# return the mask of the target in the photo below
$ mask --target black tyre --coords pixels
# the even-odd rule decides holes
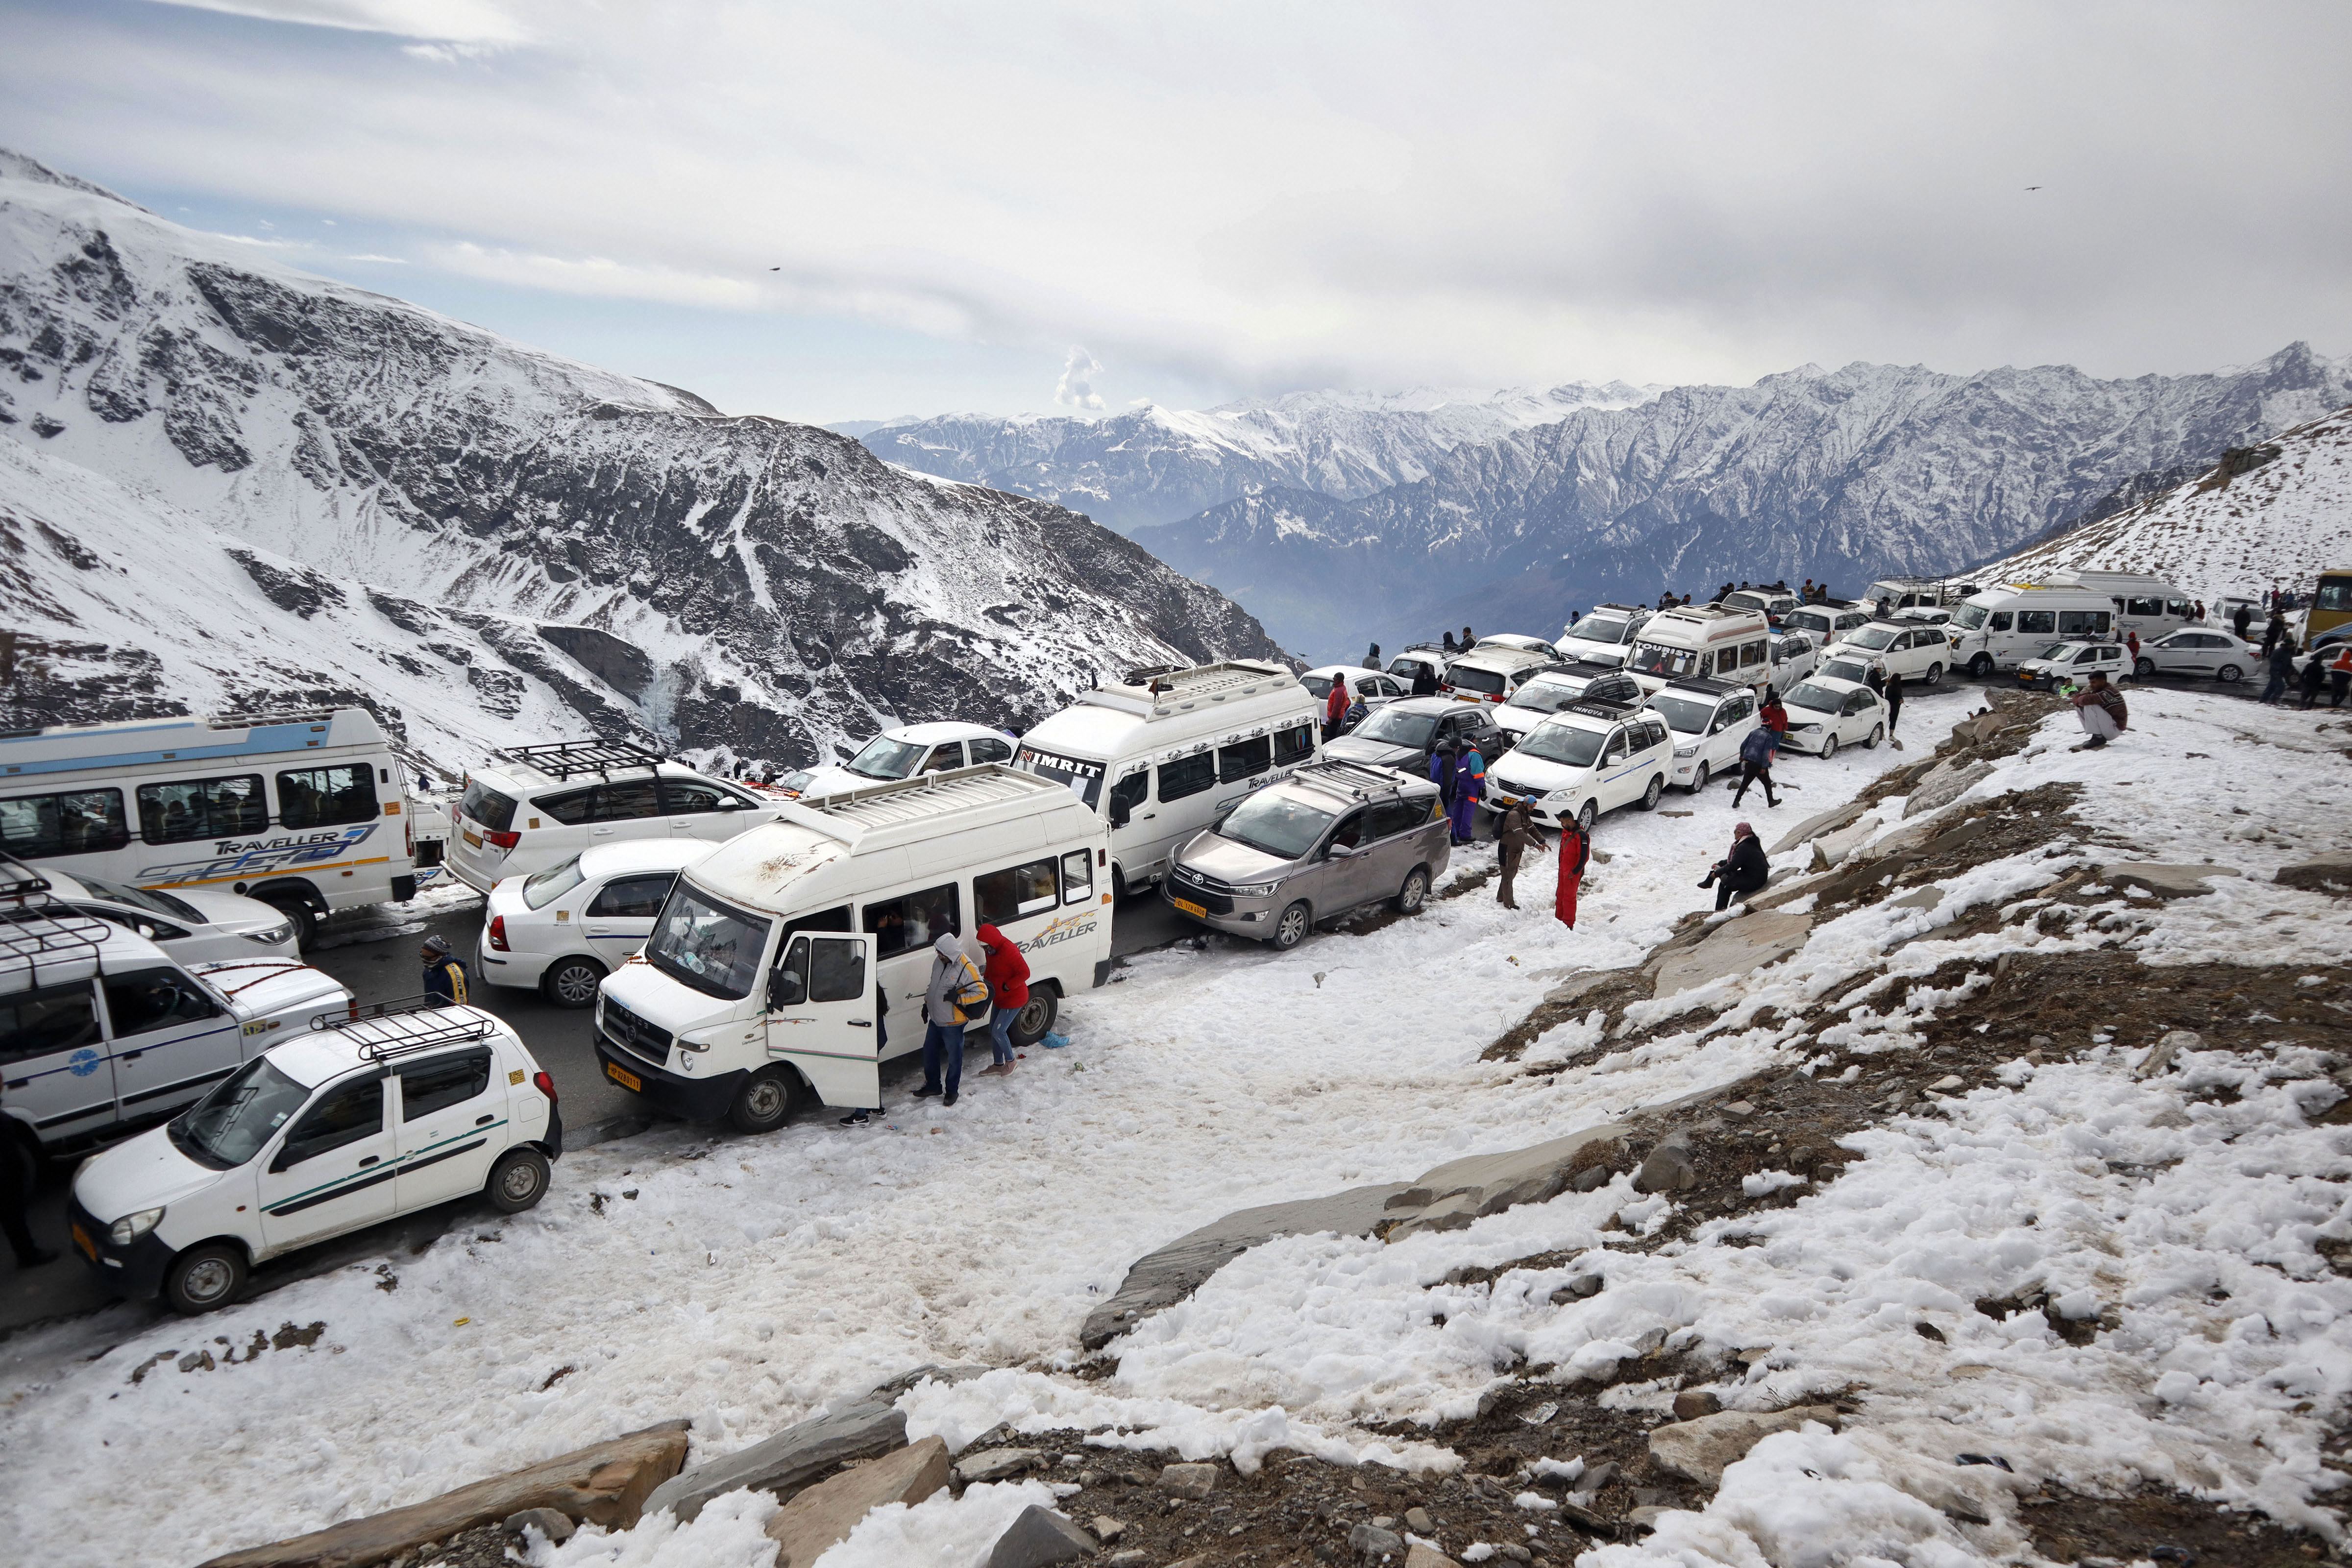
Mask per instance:
[[[1944,672],[1943,663],[1931,663],[1923,679],[1923,684],[1929,688],[1938,687],[1941,683]]]
[[[1310,906],[1304,900],[1293,903],[1284,909],[1278,917],[1270,940],[1271,945],[1278,951],[1287,951],[1296,947],[1306,938],[1313,926]]]
[[[1597,800],[1588,799],[1580,808],[1575,817],[1581,832],[1589,838],[1598,814]]]
[[[2224,665],[2216,671],[2216,677],[2221,683],[2234,683],[2242,679],[2244,672],[2242,668],[2235,665]]]
[[[1994,660],[1989,653],[1980,652],[1972,657],[1968,666],[1968,672],[1973,677],[1980,679],[1990,676],[1994,671]]]
[[[543,995],[551,1005],[569,1009],[581,1009],[593,1005],[599,984],[607,971],[594,960],[574,956],[561,960],[543,975],[541,987]]]
[[[1639,804],[1642,810],[1646,811],[1654,810],[1663,795],[1664,787],[1663,774],[1654,774],[1649,783],[1644,795]]]
[[[1423,906],[1428,892],[1430,878],[1425,868],[1416,867],[1410,872],[1393,900],[1393,907],[1398,912],[1407,915],[1416,914]]]
[[[1114,911],[1128,900],[1129,889],[1122,869],[1115,864],[1111,873]]]
[[[1702,759],[1697,765],[1689,789],[1691,794],[1696,795],[1704,791],[1711,780],[1711,769],[1709,763]]]
[[[1820,754],[1821,760],[1826,762],[1833,758],[1839,748],[1839,740],[1832,731],[1825,736],[1822,751]]]
[[[536,1150],[528,1147],[511,1149],[494,1164],[485,1186],[484,1194],[492,1206],[506,1214],[517,1214],[535,1206],[547,1193],[551,1179],[550,1166],[544,1156]]]
[[[1041,984],[1032,988],[1028,1001],[1017,1013],[1010,1031],[1010,1037],[1016,1046],[1024,1047],[1034,1044],[1051,1031],[1057,1016],[1059,996],[1051,986]]]
[[[2134,674],[2137,678],[2145,679],[2151,677],[2157,673],[2157,668],[2153,659],[2146,657],[2140,657],[2135,660]]]
[[[188,1316],[201,1315],[236,1301],[247,1279],[248,1268],[242,1249],[231,1244],[213,1243],[192,1247],[179,1255],[165,1270],[160,1298],[173,1311]]]
[[[265,898],[262,901],[269,903],[294,924],[296,941],[299,949],[310,949],[319,933],[320,918],[313,907],[299,900],[281,898]]]
[[[1875,750],[1884,739],[1885,733],[1884,726],[1874,726],[1871,733],[1864,742],[1865,749]]]
[[[735,1130],[747,1134],[765,1133],[783,1125],[797,1108],[797,1082],[786,1068],[772,1066],[746,1075],[728,1110],[727,1120]]]

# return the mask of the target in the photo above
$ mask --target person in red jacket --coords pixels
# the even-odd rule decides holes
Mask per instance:
[[[1029,966],[1019,948],[992,924],[982,923],[975,933],[987,954],[984,975],[990,989],[993,1011],[989,1028],[992,1057],[992,1065],[980,1070],[982,1076],[1002,1076],[1012,1071],[1015,1060],[1009,1035],[1013,1020],[1029,1000]]]
[[[1346,716],[1351,704],[1351,700],[1344,676],[1335,676],[1326,701],[1324,726],[1324,741],[1328,742],[1338,738],[1342,731]]]

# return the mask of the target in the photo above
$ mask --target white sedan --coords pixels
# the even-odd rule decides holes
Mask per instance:
[[[680,869],[718,847],[699,839],[652,839],[595,847],[543,872],[499,881],[488,897],[476,970],[490,984],[537,989],[554,1005],[579,1009],[593,1004],[601,980],[643,946]]]
[[[2178,631],[2153,642],[2143,644],[2135,664],[2135,673],[2143,678],[2156,674],[2211,678],[2227,683],[2239,681],[2261,664],[2258,649],[2226,632],[2194,628]]]
[[[1825,760],[1834,756],[1841,746],[1856,742],[1874,749],[1885,736],[1886,729],[1883,699],[1865,684],[1827,677],[1815,677],[1785,694],[1784,703],[1791,723],[1782,743],[1788,749],[1820,756]]]
[[[2126,648],[2118,643],[2061,642],[2051,647],[2037,658],[2021,661],[2015,673],[2020,682],[2041,690],[2084,682],[2093,674],[2104,674],[2113,680],[2121,679],[2132,667]]]
[[[230,892],[192,889],[177,891],[142,889],[88,877],[76,878],[44,867],[37,874],[50,885],[51,898],[79,913],[105,921],[152,941],[181,964],[270,957],[299,958],[296,923],[276,906]]]
[[[1311,669],[1299,678],[1319,704],[1328,699],[1334,679],[1344,679],[1352,702],[1361,702],[1369,711],[1412,694],[1411,676],[1400,677],[1356,666],[1334,665]]]

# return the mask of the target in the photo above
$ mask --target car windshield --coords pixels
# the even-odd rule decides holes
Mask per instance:
[[[1843,710],[1843,695],[1825,687],[1808,682],[1798,686],[1787,695],[1787,705],[1818,712],[1834,714]]]
[[[205,917],[193,906],[169,894],[83,876],[79,879],[89,891],[98,897],[174,920],[200,924],[205,922]]]
[[[1218,830],[1222,837],[1264,853],[1287,861],[1307,854],[1335,819],[1335,812],[1282,792],[1263,792],[1245,800],[1228,816]]]
[[[578,856],[525,879],[522,890],[523,900],[530,909],[538,910],[563,896],[581,884],[583,878]]]
[[[1884,650],[1889,647],[1898,634],[1891,629],[1874,626],[1864,626],[1853,633],[1847,640],[1859,647],[1874,650]]]
[[[877,736],[846,764],[847,771],[877,780],[899,780],[909,776],[929,748],[924,744],[893,740],[887,736]]]
[[[1498,694],[1505,689],[1506,679],[1502,672],[1471,666],[1458,664],[1450,670],[1447,678],[1448,683],[1458,689],[1487,694]]]
[[[1611,646],[1622,646],[1631,637],[1633,627],[1632,623],[1621,620],[1589,617],[1574,626],[1570,635],[1577,639]]]
[[[300,1109],[311,1091],[281,1071],[265,1055],[248,1062],[167,1126],[172,1143],[194,1161],[217,1170],[231,1169],[254,1158],[283,1123]]]
[[[1952,622],[1964,631],[1973,631],[1980,628],[1989,617],[1990,612],[1986,607],[1970,604],[1961,605],[1953,613]]]
[[[1405,711],[1390,707],[1376,710],[1352,732],[1354,736],[1397,746],[1426,748],[1437,724],[1435,715]]]
[[[749,994],[764,952],[772,921],[736,909],[682,882],[674,888],[645,947],[646,956],[657,969],[696,990],[724,999],[739,999]]]
[[[1628,661],[1628,668],[1637,673],[1684,677],[1694,672],[1699,656],[1696,651],[1644,641],[1635,645]]]
[[[1650,706],[1665,718],[1671,729],[1688,734],[1704,734],[1711,721],[1715,710],[1713,703],[1668,694],[1661,694],[1652,700]]]
[[[1535,729],[1517,750],[1518,755],[1579,768],[1591,766],[1599,757],[1606,733],[1566,723],[1547,723]]]
[[[1557,683],[1538,681],[1524,687],[1504,705],[1507,709],[1544,714],[1556,712],[1579,699],[1579,691],[1570,687]]]

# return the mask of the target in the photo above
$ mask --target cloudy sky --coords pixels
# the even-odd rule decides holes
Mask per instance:
[[[1742,382],[1802,363],[2076,363],[2104,375],[2186,371],[2256,359],[2294,339],[2352,353],[2351,8],[2342,5],[1726,5],[1040,4],[798,5],[742,0],[0,0],[0,142],[112,187],[180,221],[275,241],[295,264],[406,297],[567,353],[694,388],[730,410],[830,420],[950,411],[1182,405],[1307,387],[1487,386],[1585,379]]]

